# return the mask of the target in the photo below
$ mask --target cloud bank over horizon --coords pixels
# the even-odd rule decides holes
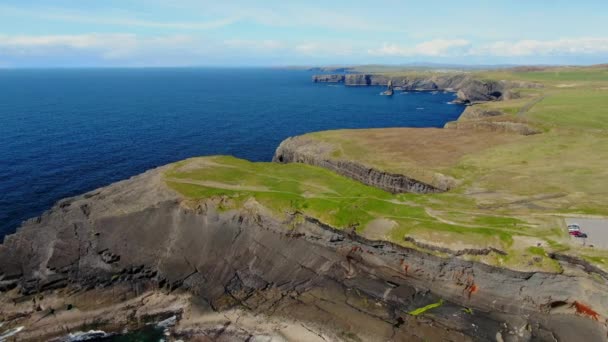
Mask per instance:
[[[501,11],[496,11],[496,6],[485,8],[480,1],[464,1],[475,10],[459,17],[456,5],[446,2],[434,6],[389,1],[389,5],[402,9],[403,16],[396,10],[380,10],[350,3],[346,10],[341,9],[339,0],[334,10],[311,1],[300,4],[294,2],[263,6],[244,1],[232,2],[228,5],[205,1],[174,1],[169,5],[160,1],[90,1],[96,5],[84,7],[77,1],[59,0],[50,8],[41,1],[9,1],[0,5],[0,67],[161,66],[249,66],[387,63],[400,64],[419,62],[462,64],[594,64],[608,61],[608,28],[595,26],[595,22],[607,19],[598,9],[608,13],[608,3],[581,0],[575,9],[556,6],[548,8],[528,3],[509,5]],[[589,14],[577,22],[577,30],[559,20],[566,16],[571,23],[584,14]],[[521,16],[534,17],[536,22],[518,22]],[[535,16],[536,11],[552,12],[552,16]],[[469,28],[462,18],[476,18]],[[509,12],[527,9],[512,17]],[[423,13],[426,17],[415,16],[416,12]]]
[[[401,46],[396,44],[384,43],[381,48],[368,50],[371,55],[382,56],[400,56],[404,57],[415,56],[447,57],[452,56],[486,56],[490,57],[539,56],[564,56],[597,55],[602,56],[608,54],[608,38],[580,37],[574,38],[541,41],[537,40],[498,41],[482,44],[478,46],[467,40],[463,39],[448,40],[440,39],[424,42],[411,46]]]

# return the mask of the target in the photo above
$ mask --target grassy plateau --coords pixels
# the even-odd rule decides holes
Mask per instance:
[[[382,170],[401,174],[430,183],[443,179],[453,179],[452,190],[436,194],[392,194],[363,184],[321,168],[300,164],[254,163],[226,156],[194,158],[174,164],[165,176],[168,184],[186,197],[197,200],[222,196],[225,209],[238,209],[252,199],[282,219],[299,212],[340,229],[352,228],[367,238],[381,239],[424,250],[424,245],[405,241],[406,236],[419,242],[453,250],[493,247],[505,251],[508,255],[466,256],[461,257],[495,265],[524,270],[560,271],[559,264],[547,256],[550,251],[558,251],[579,256],[603,268],[607,266],[608,252],[598,248],[582,247],[567,235],[563,217],[578,215],[608,217],[608,66],[572,67],[471,71],[471,75],[480,79],[503,80],[541,83],[542,88],[516,90],[520,96],[508,100],[479,104],[467,109],[498,110],[504,114],[482,120],[525,123],[542,133],[531,135],[471,129],[424,129],[402,128],[330,131],[307,134],[304,139],[332,146],[325,158],[350,160]],[[408,71],[378,71],[398,75]]]

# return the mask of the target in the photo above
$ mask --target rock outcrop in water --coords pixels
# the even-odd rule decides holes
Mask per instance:
[[[394,94],[394,90],[392,82],[392,80],[389,80],[387,86],[387,90],[382,93],[384,95],[388,96],[392,96]]]
[[[348,86],[386,86],[390,81],[396,89],[407,91],[452,91],[457,93],[457,102],[465,104],[469,104],[477,102],[501,100],[506,97],[511,98],[515,96],[511,89],[520,88],[537,88],[543,86],[535,83],[515,82],[484,80],[478,79],[466,74],[451,74],[426,76],[391,76],[380,74],[337,74],[329,75],[326,74],[322,75],[312,75],[313,82],[343,83]]]
[[[606,279],[590,276],[564,260],[565,274],[515,272],[455,258],[442,258],[385,242],[367,240],[350,231],[340,231],[296,212],[281,220],[250,198],[240,209],[222,210],[222,197],[199,201],[187,200],[166,187],[160,168],[84,195],[62,201],[38,218],[26,222],[16,234],[7,236],[0,248],[0,320],[7,329],[25,325],[22,338],[46,339],[68,331],[55,323],[63,309],[21,304],[39,300],[58,291],[67,299],[88,292],[96,293],[98,307],[104,305],[102,299],[127,286],[132,292],[189,293],[212,312],[221,312],[237,306],[261,314],[298,320],[305,327],[318,326],[319,340],[410,340],[414,339],[451,340],[603,340],[607,329],[601,324],[608,315]],[[439,300],[445,299],[444,305],[420,319],[406,313]],[[579,305],[590,305],[595,315],[573,315]],[[136,311],[144,304],[133,304],[125,317],[144,317]],[[112,324],[112,316],[104,316],[108,321],[96,322],[98,329]],[[250,337],[241,333],[242,341]]]

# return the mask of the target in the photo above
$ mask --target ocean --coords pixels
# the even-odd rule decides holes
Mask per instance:
[[[297,70],[264,69],[144,68],[140,69],[60,69],[0,70],[0,239],[13,232],[23,220],[39,215],[60,199],[82,193],[140,173],[148,169],[193,156],[222,154],[235,156],[253,161],[270,161],[276,147],[284,138],[314,131],[345,128],[413,127],[441,127],[447,122],[457,119],[464,109],[461,105],[448,104],[456,97],[450,93],[411,92],[380,97],[381,87],[349,87],[311,82],[312,72]]]

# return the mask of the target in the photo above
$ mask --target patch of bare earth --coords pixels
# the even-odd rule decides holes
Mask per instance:
[[[245,185],[235,184],[231,184],[214,181],[198,180],[182,178],[166,178],[166,181],[203,186],[203,187],[212,188],[240,191],[266,192],[273,192],[272,190],[266,187],[262,186]]]
[[[367,224],[362,234],[365,237],[372,240],[387,240],[389,232],[398,225],[396,222],[392,220],[384,218],[379,218],[371,221]]]
[[[218,163],[212,160],[212,158],[191,158],[181,165],[175,168],[174,171],[179,172],[189,172],[198,170],[206,168],[223,167],[234,168],[234,166]]]

